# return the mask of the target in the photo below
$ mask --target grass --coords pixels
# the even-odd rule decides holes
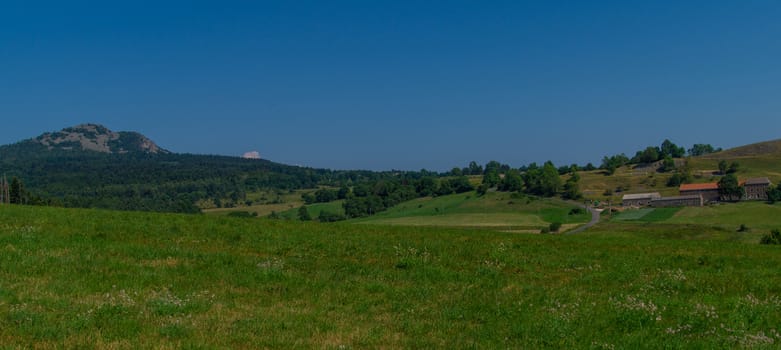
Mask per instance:
[[[506,230],[538,230],[554,222],[559,222],[565,224],[574,224],[587,222],[590,218],[589,213],[569,214],[575,206],[569,203],[554,199],[547,199],[500,192],[490,192],[478,197],[473,191],[469,193],[450,195],[446,196],[421,198],[403,203],[371,217],[356,219],[350,222],[390,225],[435,226],[464,227],[482,227],[497,228],[502,227]]]
[[[322,210],[328,213],[344,215],[343,200],[338,200],[333,202],[323,203],[317,203],[306,205],[308,211],[312,219],[316,221]],[[283,218],[291,220],[298,220],[298,208],[293,209],[289,209],[280,213]]]
[[[678,207],[671,207],[667,208],[647,208],[627,210],[617,215],[613,220],[620,221],[637,221],[645,223],[660,222],[666,221],[673,217],[673,216],[682,209]]]
[[[781,182],[781,155],[775,154],[771,155],[762,155],[750,156],[732,157],[724,159],[730,163],[734,161],[738,162],[740,166],[736,175],[741,179],[756,177],[767,177],[775,184]],[[701,178],[696,182],[715,182],[719,180],[719,176],[709,175],[713,172],[718,170],[718,163],[722,158],[715,156],[709,156],[694,158],[691,160],[692,168],[702,174]]]
[[[717,205],[698,207],[666,208],[647,208],[636,210],[628,210],[620,213],[614,217],[613,221],[629,223],[633,222],[645,224],[650,223],[665,225],[671,224],[680,225],[696,225],[730,231],[737,231],[741,225],[746,225],[750,231],[766,233],[773,229],[781,229],[781,204],[771,205],[764,202],[754,201],[750,202],[724,203]]]
[[[500,229],[505,231],[528,232],[536,232],[554,222],[562,223],[565,230],[589,221],[590,215],[586,213],[570,214],[575,205],[555,199],[546,199],[509,193],[491,192],[479,197],[474,191],[469,193],[435,197],[420,198],[403,203],[371,217],[356,219],[349,221],[355,223],[366,223],[386,225],[433,226],[463,227]],[[272,211],[276,212],[283,218],[290,220],[298,220],[298,208],[304,203],[298,202],[287,202],[279,204],[265,204],[246,207],[211,209],[204,211],[211,215],[226,215],[234,211],[256,212],[261,217],[268,216]],[[317,203],[306,206],[311,217],[316,220],[322,211],[335,214],[344,214],[343,200],[326,203]],[[289,195],[288,200],[295,200]]]
[[[714,226],[725,229],[736,230],[742,223],[753,229],[768,231],[774,229],[781,228],[781,205],[772,205],[762,202],[740,202],[738,203],[730,203],[712,206],[698,207],[686,207],[665,222],[670,223],[695,224]]]
[[[678,207],[670,207],[666,208],[656,208],[650,213],[646,215],[642,218],[642,221],[647,222],[662,222],[668,220],[678,213],[682,208]]]
[[[762,246],[733,231],[693,224],[640,225],[616,222],[601,224],[581,235],[521,235],[481,230],[371,225],[325,224],[190,215],[0,206],[0,343],[9,348],[563,348],[774,348],[781,340],[777,330],[781,320],[780,247]]]
[[[617,221],[630,221],[639,220],[654,210],[653,208],[644,208],[640,209],[633,209],[624,211],[617,214],[613,219]]]
[[[461,213],[457,214],[444,214],[433,216],[418,216],[398,217],[383,219],[375,219],[363,221],[375,224],[403,225],[416,226],[441,226],[464,227],[492,227],[515,226],[533,227],[534,228],[546,226],[548,224],[538,216],[531,214],[503,213]]]
[[[313,191],[311,190],[297,190],[293,191],[273,190],[268,190],[247,194],[247,199],[251,201],[252,205],[246,205],[238,202],[235,207],[227,208],[215,208],[213,202],[203,203],[199,206],[202,208],[203,213],[213,215],[227,215],[232,212],[239,211],[255,213],[259,216],[266,216],[274,212],[279,213],[297,208],[304,204],[301,198],[301,194]]]

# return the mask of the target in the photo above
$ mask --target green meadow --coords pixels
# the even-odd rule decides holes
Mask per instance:
[[[435,226],[444,227],[489,228],[507,230],[536,232],[554,222],[563,223],[565,228],[588,222],[591,217],[588,212],[570,213],[576,207],[571,203],[558,200],[498,192],[490,192],[478,197],[474,192],[461,194],[422,198],[402,203],[388,210],[369,217],[350,220],[354,223],[411,226]]]
[[[645,225],[634,222],[607,221],[579,235],[536,235],[498,232],[484,229],[339,223],[333,224],[200,215],[187,215],[13,206],[0,206],[0,345],[11,348],[396,348],[581,348],[590,349],[681,348],[777,348],[781,338],[777,327],[781,322],[781,248],[759,245],[756,239],[733,230],[690,222]],[[540,217],[561,215],[540,205]],[[683,209],[667,221],[685,217]]]
[[[755,201],[751,202],[725,203],[700,207],[666,208],[648,208],[627,210],[616,215],[613,220],[618,221],[629,222],[667,224],[690,224],[725,230],[737,230],[742,224],[749,229],[746,233],[758,234],[766,233],[773,229],[781,229],[781,204],[771,205],[764,202]]]

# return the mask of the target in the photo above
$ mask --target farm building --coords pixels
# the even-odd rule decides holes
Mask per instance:
[[[645,193],[627,194],[622,197],[622,205],[626,207],[635,206],[637,207],[642,206],[646,206],[650,204],[652,200],[661,198],[660,194],[656,192],[652,193]]]
[[[651,201],[650,205],[653,207],[667,207],[690,206],[701,206],[704,204],[704,200],[702,194],[698,194],[694,195],[687,195],[668,197],[664,197],[657,199]]]
[[[684,196],[701,195],[704,202],[705,203],[716,201],[720,199],[719,189],[717,183],[702,183],[698,184],[682,184],[679,189],[680,196]]]
[[[759,178],[751,178],[746,180],[744,184],[745,193],[743,199],[744,200],[767,200],[767,192],[771,184],[770,180],[766,177]]]

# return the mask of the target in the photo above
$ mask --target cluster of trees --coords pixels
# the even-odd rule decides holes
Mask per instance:
[[[768,189],[767,194],[768,198],[768,202],[772,204],[781,201],[781,185],[775,185],[777,186],[772,186]]]
[[[28,195],[24,188],[23,182],[18,177],[13,177],[10,183],[4,175],[0,180],[0,204],[28,204],[29,200]]]
[[[306,193],[301,196],[303,201],[307,204],[320,203],[325,203],[346,198],[350,191],[350,190],[347,186],[343,186],[337,190],[332,189],[324,188],[319,189],[313,193]]]
[[[453,168],[449,173],[439,174],[426,171],[399,173],[395,176],[375,179],[358,183],[343,183],[337,188],[321,188],[314,192],[302,195],[302,199],[309,204],[343,200],[344,216],[324,212],[317,218],[321,221],[332,221],[349,218],[364,217],[378,213],[402,202],[421,197],[448,195],[476,190],[479,196],[490,190],[509,192],[516,192],[547,197],[559,195],[566,199],[577,199],[582,197],[578,185],[580,178],[578,172],[580,167],[573,165],[557,168],[550,160],[541,166],[534,163],[518,168],[514,168],[496,161],[489,161],[484,167],[473,161],[465,168]],[[466,175],[483,175],[482,183],[475,188]],[[298,211],[298,218],[305,221],[313,219],[305,207]],[[561,175],[572,174],[563,182]],[[595,167],[587,164],[586,169]]]
[[[714,153],[722,151],[722,148],[715,148],[711,145],[709,144],[695,144],[688,150],[688,154],[691,156],[700,156],[712,153]]]
[[[483,194],[493,187],[498,191],[509,192],[517,192],[546,197],[550,197],[560,194],[567,199],[576,199],[580,197],[578,182],[581,178],[577,173],[579,166],[573,165],[557,169],[551,161],[547,161],[541,167],[535,163],[518,169],[506,168],[495,168],[487,173],[483,178],[483,182],[477,189],[478,194]],[[568,174],[572,174],[564,184],[560,175]]]
[[[682,166],[677,167],[675,171],[669,179],[666,186],[673,187],[677,187],[684,183],[688,183],[692,182],[693,178],[691,169],[689,164],[688,159],[684,161]]]
[[[650,146],[641,151],[637,151],[635,156],[630,161],[630,163],[639,164],[653,163],[660,160],[676,158],[681,158],[686,154],[686,150],[682,147],[676,145],[669,140],[665,139],[659,147]]]
[[[421,197],[446,195],[467,192],[475,190],[481,195],[492,189],[497,191],[522,193],[548,197],[559,195],[566,199],[577,199],[582,197],[578,185],[580,178],[578,172],[581,168],[575,165],[557,168],[549,161],[540,166],[534,163],[515,169],[495,161],[489,161],[484,167],[473,161],[465,168],[453,168],[449,173],[441,174],[426,171],[398,173],[394,176],[375,179],[358,183],[343,183],[337,187],[321,188],[314,192],[301,195],[306,204],[329,202],[336,200],[343,200],[344,216],[323,211],[317,219],[327,222],[372,215],[383,211],[402,202]],[[298,213],[299,219],[304,221],[314,219],[309,213],[307,207],[302,207]],[[466,175],[483,175],[482,183],[476,188]],[[571,174],[566,181],[562,181],[561,175]],[[594,168],[592,164],[585,167]]]
[[[741,199],[745,193],[744,187],[740,185],[739,181],[736,175],[732,174],[727,174],[719,180],[718,185],[718,189],[721,199],[725,201],[736,201]]]
[[[681,158],[687,155],[687,150],[683,147],[679,146],[667,139],[665,139],[660,146],[649,146],[642,150],[637,151],[634,157],[630,158],[623,153],[611,156],[605,156],[602,161],[600,168],[605,170],[608,175],[612,175],[616,169],[624,165],[639,164],[647,164],[662,161],[660,171],[665,172],[672,171],[676,169],[674,158]],[[721,151],[721,148],[715,148],[709,144],[696,144],[688,150],[688,156],[698,156],[710,153]]]
[[[728,164],[726,160],[721,160],[718,164],[719,173],[722,175],[732,174],[737,172],[738,171],[740,166],[738,162],[734,161]]]
[[[621,154],[610,156],[604,156],[600,168],[601,169],[605,170],[607,175],[612,175],[615,173],[616,169],[629,163],[630,160],[625,154],[621,153]]]
[[[363,183],[352,187],[346,194],[343,206],[346,218],[364,217],[375,214],[402,202],[421,197],[432,196],[437,196],[468,192],[475,189],[466,176],[444,177],[425,176],[420,178],[400,177],[402,178],[380,180],[372,183]]]

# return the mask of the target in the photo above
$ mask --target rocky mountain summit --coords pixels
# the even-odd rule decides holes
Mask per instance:
[[[67,128],[57,132],[45,133],[31,140],[33,142],[45,146],[50,150],[58,149],[63,150],[78,150],[120,154],[131,153],[149,153],[153,154],[170,152],[160,147],[150,139],[139,133],[135,132],[115,132],[110,130],[104,126],[97,124],[83,124]]]

